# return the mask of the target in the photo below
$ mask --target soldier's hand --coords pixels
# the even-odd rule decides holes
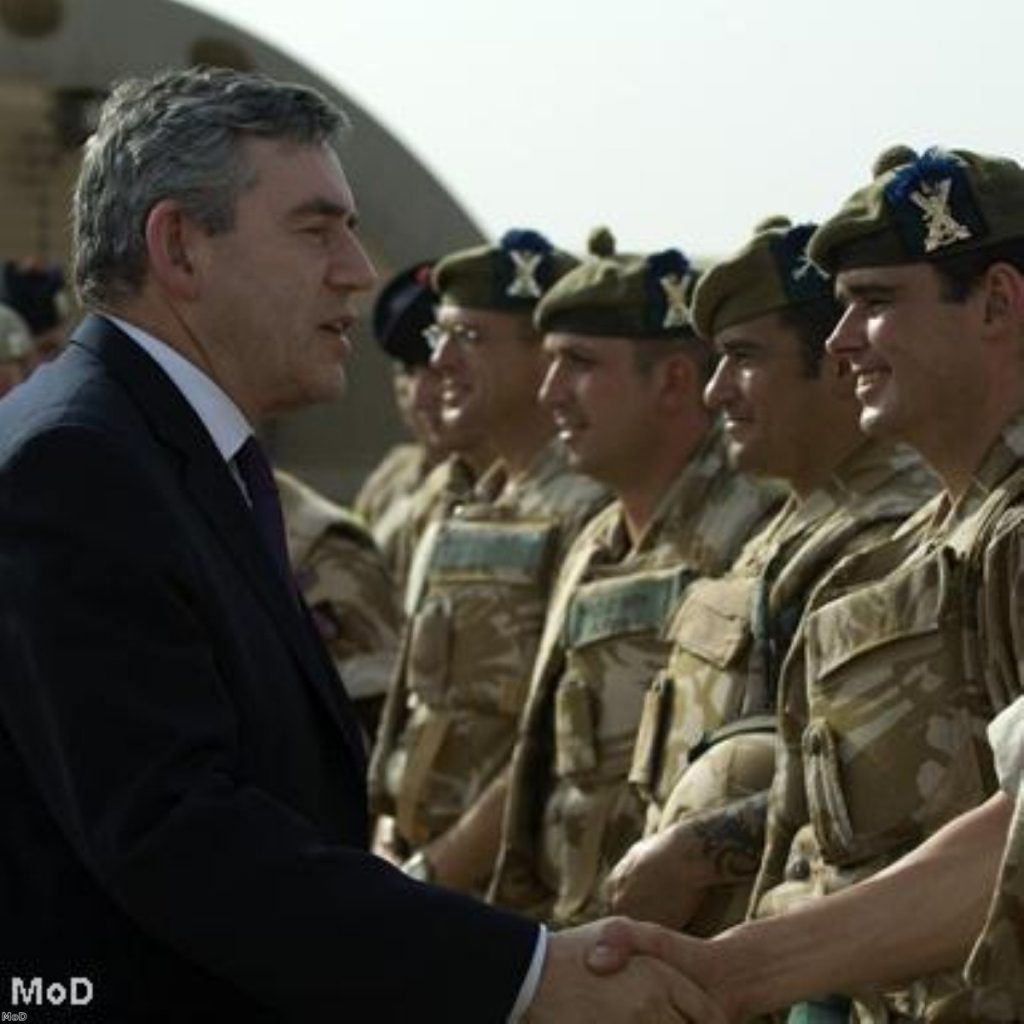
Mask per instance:
[[[708,881],[702,859],[690,856],[687,833],[684,827],[678,825],[635,843],[627,852],[606,879],[604,895],[611,912],[677,929],[684,928],[704,898]]]
[[[591,1024],[595,1019],[615,1024],[622,1022],[653,1024],[685,1021],[724,1024],[727,1019],[717,1005],[694,983],[673,967],[649,955],[628,955],[629,943],[646,944],[657,949],[657,943],[650,935],[626,936],[635,927],[632,922],[615,922],[627,932],[611,930],[612,958],[620,948],[625,955],[617,959],[615,973],[598,975],[592,972],[588,962],[610,922],[599,922],[553,934],[549,939],[547,954],[539,987],[526,1016],[527,1024]],[[607,959],[602,966],[606,972],[613,962]]]

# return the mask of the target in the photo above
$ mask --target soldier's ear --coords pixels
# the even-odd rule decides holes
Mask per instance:
[[[694,401],[699,407],[703,407],[703,384],[694,361],[685,353],[679,352],[670,355],[662,359],[652,372],[657,374],[659,403],[667,410],[675,411]]]
[[[986,270],[983,285],[985,291],[984,300],[984,322],[987,327],[1000,329],[1009,326],[1017,329],[1024,318],[1024,276],[1011,264],[1004,262],[997,262]]]

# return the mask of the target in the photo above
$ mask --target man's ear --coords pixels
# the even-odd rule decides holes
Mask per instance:
[[[196,298],[199,282],[190,252],[191,242],[197,227],[175,200],[165,199],[155,204],[147,216],[145,231],[149,274],[168,296],[186,300]]]
[[[997,262],[987,270],[984,281],[985,293],[984,318],[986,327],[1000,331],[1010,328],[1016,333],[1024,316],[1024,276],[1013,266],[1004,262]]]
[[[698,406],[703,406],[703,385],[699,378],[697,367],[692,358],[684,352],[675,352],[660,361],[652,372],[657,375],[658,389],[658,401],[665,408],[671,411],[676,411],[687,406],[695,400]]]

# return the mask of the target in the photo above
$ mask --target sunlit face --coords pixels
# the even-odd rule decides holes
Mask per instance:
[[[348,333],[356,319],[353,297],[374,285],[374,271],[355,234],[356,219],[353,196],[335,154],[326,146],[299,146],[268,140],[247,141],[246,152],[256,181],[237,200],[233,227],[221,234],[201,234],[190,253],[195,263],[200,292],[194,306],[196,334],[228,394],[258,415],[337,397],[342,392],[351,344]]]
[[[520,420],[536,408],[538,391],[546,369],[547,361],[539,339],[531,332],[529,317],[444,304],[437,309],[433,364],[440,376],[442,417],[447,428],[468,434],[492,437],[503,425]]]
[[[904,441],[923,448],[938,434],[961,426],[969,431],[973,413],[979,406],[986,387],[977,332],[977,296],[959,304],[942,298],[941,280],[933,267],[923,263],[903,266],[861,268],[842,271],[837,275],[837,293],[846,310],[827,345],[834,357],[846,359],[855,377],[857,397],[862,407],[860,426],[866,433]]]
[[[544,347],[552,361],[540,394],[541,402],[552,414],[560,440],[564,443],[573,467],[613,486],[633,476],[638,463],[642,463],[657,425],[657,371],[641,372],[636,366],[636,346],[630,339],[618,337],[597,337],[568,333],[550,333],[545,338]]]
[[[821,376],[809,376],[802,357],[800,340],[795,331],[782,323],[777,313],[770,313],[724,329],[714,337],[719,360],[704,393],[707,408],[721,414],[730,462],[736,468],[759,475],[792,479],[802,461],[802,453],[814,440],[814,428],[821,402],[832,401]]]

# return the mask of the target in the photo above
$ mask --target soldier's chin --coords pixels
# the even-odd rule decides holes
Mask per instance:
[[[891,416],[887,414],[885,409],[877,405],[864,405],[861,410],[859,421],[859,430],[868,437],[877,438],[894,438],[894,433]]]

